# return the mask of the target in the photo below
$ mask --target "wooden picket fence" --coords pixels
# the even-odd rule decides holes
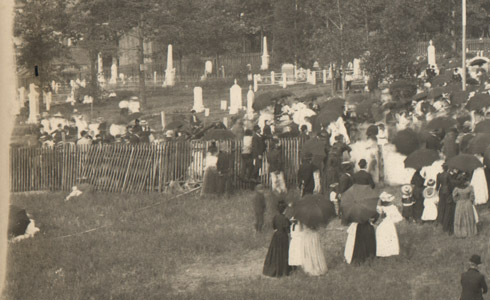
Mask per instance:
[[[200,183],[203,178],[205,157],[209,143],[205,141],[171,141],[156,145],[134,145],[116,144],[92,146],[87,145],[79,146],[72,146],[68,145],[54,148],[41,148],[27,147],[10,149],[10,186],[11,192],[19,192],[49,190],[54,191],[69,191],[74,185],[83,184],[89,184],[97,191],[138,193],[145,192],[165,192],[167,185],[172,181]],[[300,152],[303,141],[296,138],[282,139],[282,156],[284,163],[284,175],[288,186],[296,185],[300,158]],[[237,189],[250,188],[249,184],[243,182],[238,178],[242,171],[241,146],[241,141],[227,141],[219,143],[219,147],[226,147],[233,155],[234,162],[233,173],[233,181]],[[261,179],[266,186],[271,186],[267,169],[267,158],[263,159]]]

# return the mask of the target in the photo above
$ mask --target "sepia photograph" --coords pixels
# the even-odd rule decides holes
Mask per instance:
[[[0,204],[0,300],[189,299],[255,299],[408,300],[441,299],[488,300],[490,265],[490,0],[3,0],[0,6],[1,124],[0,187],[4,196]]]

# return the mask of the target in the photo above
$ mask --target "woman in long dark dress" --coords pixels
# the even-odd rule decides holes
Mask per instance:
[[[440,174],[439,173],[437,180],[441,182],[440,187],[440,196],[439,205],[444,201],[444,212],[441,211],[440,218],[441,216],[440,222],[442,226],[442,230],[450,235],[454,234],[454,220],[456,203],[454,202],[452,194],[457,181],[454,176],[451,172],[446,171]],[[442,191],[442,197],[441,195]]]
[[[375,229],[371,222],[367,221],[368,222],[358,223],[357,227],[354,248],[352,258],[352,263],[357,264],[362,263],[370,258],[376,257],[376,238]]]
[[[412,197],[415,203],[414,202],[413,209],[413,216],[414,220],[418,222],[421,221],[422,213],[423,215],[424,205],[424,199],[423,194],[425,179],[421,176],[419,168],[414,174],[411,180],[411,184],[413,185],[413,192]]]
[[[284,202],[278,202],[278,212],[273,219],[273,224],[274,232],[264,264],[263,271],[264,276],[277,277],[288,276],[290,271],[288,263],[289,255],[289,240],[290,220],[282,214],[287,206]]]
[[[450,185],[449,178],[450,174],[448,172],[447,167],[444,163],[443,168],[443,172],[438,174],[436,178],[436,191],[437,189],[439,195],[438,212],[437,219],[437,223],[442,225],[442,221],[444,216],[447,204],[447,200],[449,196],[452,193],[449,193],[450,188],[449,183]]]

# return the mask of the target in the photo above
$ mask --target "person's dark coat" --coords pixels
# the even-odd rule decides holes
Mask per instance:
[[[266,149],[266,144],[264,139],[263,136],[260,135],[256,133],[253,135],[252,142],[252,155],[255,159],[256,158],[260,155],[263,155]]]
[[[481,274],[476,268],[471,268],[467,271],[461,274],[461,283],[462,287],[461,300],[483,300],[483,294],[487,293],[488,290],[484,275]]]
[[[300,185],[300,189],[302,185],[303,191],[303,195],[309,194],[313,194],[314,188],[315,188],[314,173],[318,168],[310,161],[307,161],[300,165],[300,167],[298,173],[298,181]]]
[[[357,172],[352,176],[352,177],[354,184],[366,185],[370,185],[373,189],[375,188],[375,184],[371,174],[369,173],[365,170],[361,170]]]
[[[283,164],[281,154],[281,152],[279,148],[275,148],[273,149],[267,153],[267,161],[269,164],[269,171],[270,173],[275,172],[282,172],[283,170]]]
[[[415,203],[414,204],[412,210],[413,214],[413,218],[418,221],[420,221],[423,213],[424,207],[423,202],[424,204],[424,200],[423,193],[425,180],[421,175],[419,170],[414,173],[414,174],[411,180],[411,184],[413,185],[413,192],[412,196]]]
[[[451,158],[459,153],[459,146],[456,142],[456,138],[457,138],[456,134],[452,133],[448,133],[445,137],[442,144],[443,144],[442,151],[444,154],[446,158],[446,160]]]
[[[339,193],[341,194],[348,190],[354,183],[354,181],[352,175],[347,172],[344,172],[340,175],[339,180]]]

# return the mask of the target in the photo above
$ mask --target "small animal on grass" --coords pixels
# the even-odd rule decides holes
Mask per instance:
[[[184,190],[178,181],[173,181],[172,179],[168,185],[166,192],[172,194],[179,194],[185,191]]]

